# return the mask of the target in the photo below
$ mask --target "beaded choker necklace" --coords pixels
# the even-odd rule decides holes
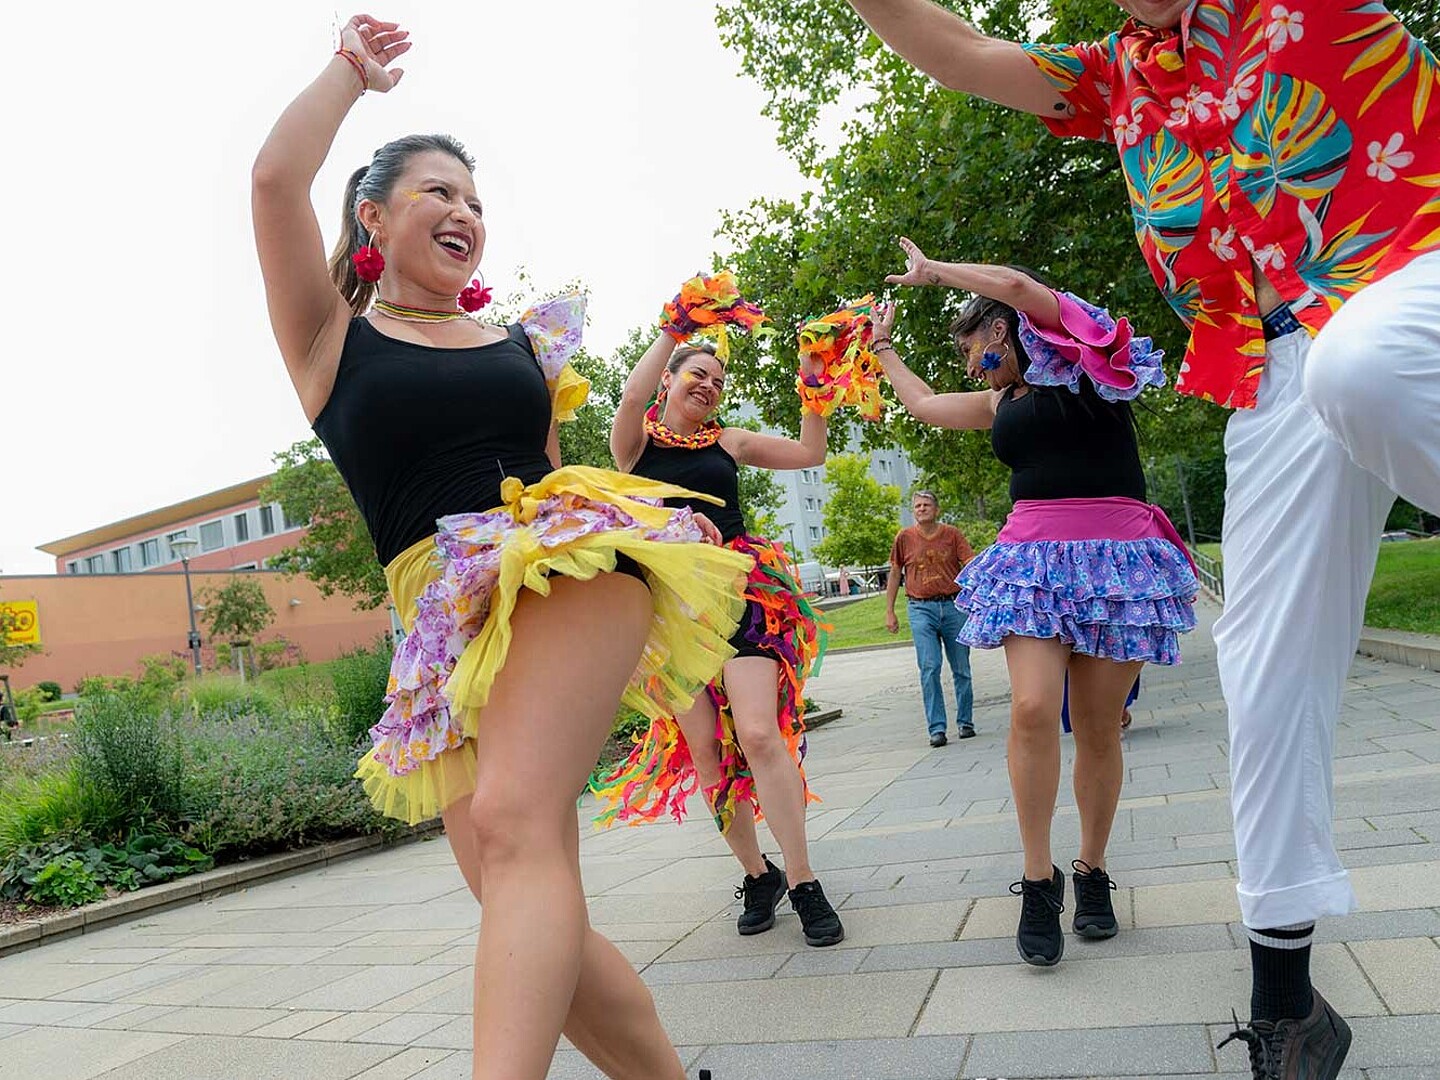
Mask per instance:
[[[376,299],[373,306],[376,312],[386,317],[400,321],[427,323],[438,323],[454,321],[473,317],[461,310],[443,311],[410,307],[393,303],[383,299]]]
[[[716,421],[707,421],[692,435],[681,435],[673,431],[660,420],[660,401],[656,401],[647,411],[644,421],[644,431],[651,441],[661,446],[696,450],[715,445],[724,429]]]

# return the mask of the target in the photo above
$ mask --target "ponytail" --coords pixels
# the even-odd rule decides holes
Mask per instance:
[[[368,309],[376,291],[374,283],[361,281],[351,257],[369,242],[370,237],[358,219],[359,188],[371,167],[367,165],[352,173],[345,187],[340,236],[328,262],[328,269],[332,281],[355,315],[360,316]]]

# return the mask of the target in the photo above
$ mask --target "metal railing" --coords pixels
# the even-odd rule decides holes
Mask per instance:
[[[1192,547],[1190,553],[1194,561],[1201,586],[1217,600],[1223,603],[1224,597],[1223,572],[1221,563],[1212,557]]]

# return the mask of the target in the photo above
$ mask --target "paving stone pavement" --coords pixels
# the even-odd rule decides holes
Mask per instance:
[[[581,851],[592,919],[640,970],[691,1073],[708,1066],[718,1080],[778,1077],[872,1080],[1050,1077],[1246,1077],[1244,1055],[1234,1044],[1216,1054],[1232,1010],[1248,1006],[1248,951],[1238,926],[1227,796],[1225,726],[1206,614],[1180,668],[1149,670],[1125,749],[1128,774],[1109,859],[1123,932],[1109,943],[1069,938],[1064,962],[1046,971],[1019,964],[1012,941],[1019,902],[1007,893],[1021,866],[1004,762],[1008,685],[997,653],[974,654],[979,738],[929,749],[911,652],[898,650],[832,656],[811,691],[820,702],[844,705],[845,717],[811,734],[809,776],[824,800],[809,815],[813,862],[847,924],[842,946],[808,949],[787,906],[772,932],[743,939],[734,932],[736,866],[702,814],[680,827],[669,823],[586,835]],[[0,1078],[22,1080],[265,1080],[463,1080],[470,1076],[470,966],[479,914],[440,841],[371,854],[0,959]],[[1440,1078],[1440,674],[1362,658],[1354,666],[1337,742],[1337,827],[1362,910],[1322,924],[1313,958],[1317,982],[1356,1030],[1346,1080]],[[1062,786],[1055,831],[1057,861],[1069,862],[1079,841],[1073,796]],[[557,1080],[598,1076],[574,1050],[561,1049],[550,1076]]]

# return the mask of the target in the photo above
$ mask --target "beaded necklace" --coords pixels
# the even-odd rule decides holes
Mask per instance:
[[[720,424],[712,420],[705,423],[692,435],[680,435],[664,424],[660,419],[660,409],[663,398],[651,405],[644,418],[644,431],[651,441],[660,446],[696,450],[706,448],[715,444],[720,438],[723,428]]]
[[[450,311],[437,311],[430,309],[415,308],[397,304],[383,299],[376,299],[372,308],[379,314],[398,321],[425,323],[440,323],[454,321],[460,319],[474,319],[472,315],[460,310]]]

